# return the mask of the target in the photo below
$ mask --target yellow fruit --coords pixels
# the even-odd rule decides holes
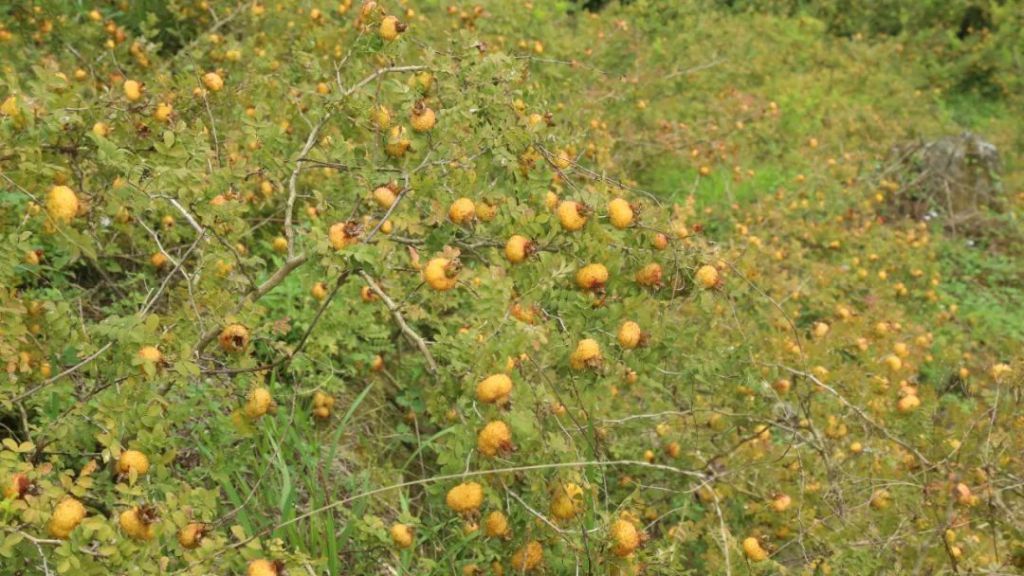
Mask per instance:
[[[897,355],[891,354],[886,356],[883,360],[887,367],[893,372],[898,372],[902,367],[902,361]]]
[[[410,123],[414,131],[422,133],[430,131],[436,125],[436,116],[435,112],[421,101],[414,105],[411,115]]]
[[[272,247],[275,252],[282,254],[286,253],[288,248],[288,243],[287,239],[283,236],[275,237],[272,243]]]
[[[661,284],[662,274],[662,267],[657,263],[649,263],[639,270],[636,275],[636,280],[640,285],[648,287],[656,287]]]
[[[640,345],[643,336],[640,325],[633,321],[626,321],[620,326],[617,337],[620,344],[623,348],[629,349],[633,349]]]
[[[328,231],[328,238],[331,245],[335,250],[341,250],[346,247],[355,244],[358,240],[360,232],[360,225],[356,222],[350,220],[345,222],[338,222],[332,225]]]
[[[462,197],[451,204],[448,214],[451,221],[457,224],[462,224],[472,220],[475,216],[475,206],[472,200]]]
[[[167,122],[170,118],[173,111],[173,108],[171,104],[164,102],[160,102],[157,106],[154,112],[154,117],[157,121],[162,122]]]
[[[193,522],[188,524],[179,531],[178,536],[179,544],[184,548],[189,549],[193,549],[199,546],[206,530],[206,525],[202,523]]]
[[[389,128],[391,124],[391,114],[388,108],[384,106],[376,106],[371,110],[370,117],[371,121],[378,130],[385,130]]]
[[[584,339],[579,341],[575,350],[570,357],[570,365],[575,370],[581,370],[588,367],[594,367],[600,364],[602,358],[599,344],[594,339]]]
[[[507,242],[505,246],[505,254],[507,259],[512,263],[520,263],[527,259],[532,253],[534,248],[533,243],[525,237],[520,235],[513,235]]]
[[[530,541],[514,552],[511,558],[512,569],[514,573],[526,572],[534,570],[539,567],[543,560],[543,548],[539,542],[535,541]]]
[[[760,562],[766,560],[769,556],[768,552],[763,549],[758,539],[754,537],[748,537],[741,542],[743,550],[747,557],[753,562]]]
[[[135,450],[124,450],[121,454],[117,462],[117,470],[120,475],[128,475],[133,471],[140,477],[146,474],[151,466],[147,456],[142,452]]]
[[[588,210],[585,205],[579,203],[574,201],[563,201],[558,205],[557,214],[561,224],[564,229],[570,231],[577,231],[583,228],[587,220],[586,214]]]
[[[161,252],[156,252],[151,256],[150,261],[151,265],[158,270],[163,268],[167,264],[168,260],[167,255]]]
[[[250,337],[248,329],[244,326],[239,324],[232,324],[225,327],[218,336],[218,341],[221,348],[224,352],[235,353],[243,351],[247,348]]]
[[[582,489],[577,485],[573,483],[568,483],[559,487],[554,491],[549,508],[550,513],[556,520],[567,520],[571,519],[577,515],[579,511],[579,506],[578,499],[583,493]]]
[[[249,418],[254,419],[261,417],[270,411],[273,405],[273,400],[270,391],[263,387],[256,387],[251,390],[244,408],[244,412]]]
[[[386,42],[390,42],[396,40],[402,32],[406,30],[407,26],[399,21],[394,15],[388,15],[383,18],[380,24],[378,32],[380,37]]]
[[[508,518],[500,511],[493,511],[486,517],[485,524],[485,532],[488,537],[496,538],[503,537],[508,533]]]
[[[11,117],[15,117],[19,115],[20,112],[18,107],[17,96],[11,95],[6,98],[0,105],[0,115]]]
[[[264,559],[257,559],[251,561],[248,565],[246,575],[249,576],[279,576],[279,566],[276,562]]]
[[[220,75],[215,72],[207,72],[202,77],[202,82],[206,88],[213,92],[218,92],[223,88],[224,82]]]
[[[790,389],[792,385],[790,380],[786,379],[780,379],[775,381],[772,385],[775,390],[780,394],[786,394]]]
[[[573,162],[573,158],[569,151],[563,149],[557,152],[553,161],[556,167],[560,170],[565,170],[571,166]]]
[[[400,523],[394,523],[390,529],[390,533],[392,541],[397,548],[404,549],[411,547],[414,540],[412,529],[408,525]]]
[[[122,512],[119,517],[119,524],[123,532],[132,539],[141,540],[150,540],[154,537],[153,523],[146,513],[138,507],[135,507]]]
[[[609,530],[609,534],[612,546],[612,550],[615,555],[621,557],[626,557],[632,554],[640,545],[640,536],[634,524],[624,519],[620,519],[613,522]]]
[[[48,194],[46,204],[47,212],[54,221],[65,224],[70,222],[77,214],[79,207],[79,201],[77,196],[71,188],[63,185],[58,185],[52,187]]]
[[[446,505],[452,510],[458,513],[465,513],[477,510],[483,502],[483,489],[481,485],[475,482],[467,482],[458,485],[450,489],[446,496]]]
[[[325,300],[329,294],[327,284],[321,281],[314,284],[311,290],[311,294],[316,300],[321,301]]]
[[[477,400],[483,403],[503,405],[507,403],[513,387],[513,383],[510,377],[505,374],[494,374],[479,382],[476,388],[476,396]]]
[[[95,122],[92,128],[92,133],[101,138],[108,136],[110,130],[109,125],[103,122]]]
[[[559,204],[559,200],[558,195],[553,192],[549,190],[545,193],[545,197],[544,201],[547,209],[552,210],[556,208]]]
[[[609,273],[607,269],[604,265],[597,263],[586,265],[577,272],[576,278],[576,282],[579,287],[584,290],[597,290],[603,287],[607,282],[609,278]]]
[[[477,449],[484,456],[491,457],[509,452],[513,449],[510,430],[504,422],[497,420],[488,423],[478,434],[477,443]]]
[[[886,489],[880,489],[875,491],[872,495],[870,502],[871,507],[877,510],[883,510],[889,507],[891,503],[891,495]]]
[[[396,158],[402,157],[409,149],[411,145],[411,141],[405,136],[405,128],[402,126],[395,126],[390,130],[387,141],[385,145],[385,153],[390,156]]]
[[[897,410],[901,413],[909,413],[915,411],[920,406],[921,402],[916,394],[907,394],[901,398],[897,403]]]
[[[628,228],[632,225],[634,218],[634,212],[632,206],[625,200],[621,198],[615,198],[608,203],[608,210],[609,220],[615,228],[622,229]]]
[[[48,527],[49,533],[54,537],[60,539],[67,539],[70,534],[86,516],[86,508],[76,499],[68,497],[58,503],[53,512]]]
[[[792,503],[792,499],[789,495],[783,494],[777,494],[771,503],[771,508],[777,512],[782,512],[788,509]]]
[[[142,86],[138,81],[132,80],[125,80],[122,87],[125,97],[132,102],[138,101],[142,96]]]
[[[162,354],[156,346],[144,346],[139,350],[138,355],[143,361],[159,365],[162,361]]]
[[[485,202],[478,202],[475,207],[476,211],[476,217],[483,222],[489,222],[493,220],[497,214],[497,208],[492,204]]]
[[[23,497],[28,491],[32,484],[28,477],[24,474],[18,473],[13,475],[9,484],[3,489],[3,497],[6,499],[15,499]]]
[[[704,265],[697,270],[695,278],[698,284],[705,289],[711,289],[717,287],[720,280],[718,271],[714,266],[708,265]]]
[[[386,186],[378,186],[373,192],[373,199],[381,208],[390,208],[395,201],[397,197],[396,193],[390,185]]]
[[[457,285],[458,263],[445,258],[435,258],[430,260],[424,268],[423,273],[424,280],[432,289],[440,291],[445,291],[449,290]]]

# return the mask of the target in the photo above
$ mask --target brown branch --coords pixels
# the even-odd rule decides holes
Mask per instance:
[[[426,359],[428,370],[431,374],[436,375],[438,371],[437,365],[426,344],[425,340],[416,333],[406,322],[400,311],[398,306],[382,289],[374,280],[371,276],[364,271],[360,271],[359,274],[366,282],[368,286],[382,301],[389,310],[393,318],[398,325],[403,334],[417,347]]]
[[[332,115],[328,111],[316,126],[312,128],[308,137],[296,160],[296,164],[289,178],[288,184],[289,194],[286,207],[284,227],[287,241],[287,253],[289,259],[294,258],[294,240],[293,217],[294,205],[297,195],[297,183],[307,156],[315,145],[322,129]]]

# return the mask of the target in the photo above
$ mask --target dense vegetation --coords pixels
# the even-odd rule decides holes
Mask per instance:
[[[0,437],[0,574],[847,574],[1014,573],[1024,567],[1024,417],[1020,416],[1024,367],[1024,229],[1019,222],[1024,144],[1024,6],[1017,0],[775,0],[491,1],[457,4],[433,0],[87,1],[40,0],[0,6]],[[1000,149],[999,197],[965,216],[935,206],[922,221],[905,217],[895,201],[920,180],[891,150],[969,129]]]

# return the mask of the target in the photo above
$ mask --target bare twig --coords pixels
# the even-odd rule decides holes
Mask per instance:
[[[423,338],[418,335],[405,321],[397,305],[382,289],[374,280],[371,276],[364,271],[360,271],[360,275],[364,280],[368,286],[382,301],[389,310],[393,318],[400,328],[403,334],[418,348],[425,358],[429,372],[436,375],[438,370],[437,365]]]

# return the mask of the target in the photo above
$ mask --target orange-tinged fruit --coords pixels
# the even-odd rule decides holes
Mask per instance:
[[[399,21],[398,18],[392,15],[389,15],[384,17],[381,21],[378,31],[380,38],[387,42],[395,41],[405,29],[406,31],[407,26]]]
[[[311,289],[311,294],[313,298],[319,301],[322,301],[326,299],[329,293],[328,287],[326,283],[322,281],[315,283]]]
[[[134,507],[124,511],[119,516],[119,526],[124,533],[131,538],[137,540],[151,540],[154,536],[154,523],[147,517],[147,513],[138,507]]]
[[[457,485],[449,490],[446,496],[446,505],[452,510],[458,513],[463,513],[472,512],[478,509],[481,505],[483,501],[483,489],[481,485],[475,482],[470,481]]]
[[[423,277],[425,282],[433,289],[439,291],[446,291],[454,288],[457,284],[457,276],[458,268],[457,263],[446,258],[434,258],[429,261],[423,270]]]
[[[264,387],[254,387],[249,394],[244,409],[245,415],[251,419],[257,419],[268,413],[273,408],[273,400],[270,391]]]
[[[500,511],[492,511],[486,518],[484,523],[485,533],[488,537],[495,538],[505,537],[509,532],[508,520],[504,513]]]
[[[475,218],[475,206],[473,201],[468,198],[462,197],[453,202],[449,209],[448,215],[450,220],[457,224],[464,224]]]
[[[908,394],[900,398],[897,404],[897,410],[901,413],[905,414],[913,412],[920,406],[921,402],[916,394]]]
[[[578,287],[584,290],[595,290],[599,289],[605,285],[609,279],[609,273],[607,269],[603,264],[597,263],[593,263],[585,266],[579,270],[576,275],[576,282]]]
[[[215,72],[207,72],[202,77],[202,82],[205,87],[212,92],[218,92],[224,87],[224,82],[221,76]]]
[[[620,326],[617,337],[619,343],[623,348],[630,349],[637,348],[641,343],[643,338],[643,334],[638,323],[631,321],[626,321]]]
[[[48,526],[48,530],[51,536],[60,539],[67,539],[70,534],[86,516],[86,510],[83,504],[75,498],[67,497],[57,504],[51,516]]]
[[[79,209],[79,201],[77,195],[70,187],[62,185],[52,186],[47,196],[46,203],[46,208],[47,212],[52,219],[57,222],[66,224],[73,220],[77,214]]]
[[[714,266],[708,265],[702,265],[697,271],[695,277],[698,284],[705,289],[711,289],[716,287],[719,283],[720,279],[718,270]]]
[[[479,402],[490,404],[497,404],[501,405],[507,403],[514,384],[507,374],[495,374],[489,376],[477,384],[476,391],[476,397]]]
[[[792,503],[792,499],[789,495],[785,494],[777,494],[773,499],[771,503],[771,508],[777,512],[783,512],[789,508]]]
[[[570,357],[570,365],[575,370],[581,370],[588,367],[595,367],[600,365],[602,358],[600,346],[596,340],[587,338],[579,341],[576,348]]]
[[[634,211],[629,202],[621,198],[615,198],[608,203],[608,210],[609,220],[615,228],[621,229],[625,229],[631,226],[634,220]]]
[[[333,224],[328,231],[328,238],[331,245],[335,250],[341,250],[358,242],[360,231],[360,226],[357,222],[351,221],[345,221]]]
[[[411,527],[402,523],[394,523],[390,529],[390,535],[393,543],[397,548],[404,549],[409,548],[413,545],[414,537]]]
[[[411,115],[410,124],[415,132],[421,133],[430,131],[436,125],[436,113],[421,101],[414,105]]]
[[[373,192],[373,199],[381,208],[390,208],[397,198],[397,196],[391,185],[377,187]]]
[[[766,560],[769,556],[768,552],[762,547],[759,540],[754,537],[746,537],[742,543],[742,549],[749,560],[753,562],[760,562]]]
[[[10,482],[3,490],[3,495],[5,499],[14,499],[23,497],[28,491],[31,488],[32,484],[27,475],[20,473],[12,475]]]
[[[250,339],[249,330],[244,326],[240,324],[231,324],[222,329],[218,337],[218,342],[222,350],[231,353],[236,353],[244,351],[247,347]]]
[[[117,462],[117,472],[122,475],[127,475],[133,472],[138,476],[142,476],[146,474],[151,466],[148,457],[140,451],[134,450],[123,450]]]
[[[163,358],[162,354],[158,348],[154,346],[148,346],[148,345],[140,348],[138,355],[144,362],[149,362],[155,364],[160,364]]]
[[[282,254],[286,253],[288,248],[288,243],[287,239],[283,236],[278,236],[273,239],[272,243],[272,247],[275,252]]]
[[[122,86],[123,92],[128,101],[135,102],[141,99],[143,90],[142,86],[137,80],[125,80]]]
[[[621,557],[626,557],[631,555],[640,546],[640,535],[633,523],[623,519],[619,519],[611,524],[609,531],[609,535],[612,546],[612,550],[615,555]]]
[[[659,263],[649,263],[640,269],[636,274],[636,280],[638,284],[647,287],[655,287],[660,286],[662,278],[662,269]]]
[[[199,546],[206,531],[206,525],[198,522],[191,522],[182,528],[178,534],[178,543],[184,548],[189,549],[193,549]]]
[[[255,559],[250,562],[247,567],[246,576],[280,576],[279,566],[276,562],[265,559]]]
[[[492,457],[509,452],[513,449],[511,437],[511,432],[507,424],[499,420],[489,422],[478,434],[477,441],[477,449],[483,456]]]
[[[516,550],[511,557],[511,562],[513,573],[527,572],[535,570],[539,567],[543,561],[543,546],[537,541],[533,540],[528,542],[522,547]]]
[[[534,249],[533,243],[526,237],[519,235],[514,235],[506,242],[505,249],[505,256],[511,263],[516,264],[525,261],[532,253]]]
[[[563,228],[568,231],[577,231],[583,228],[587,220],[586,214],[588,211],[584,205],[574,201],[562,201],[557,208],[557,214],[560,222]]]
[[[156,107],[153,114],[155,119],[160,122],[168,122],[173,112],[173,107],[171,104],[164,102],[160,102]]]

